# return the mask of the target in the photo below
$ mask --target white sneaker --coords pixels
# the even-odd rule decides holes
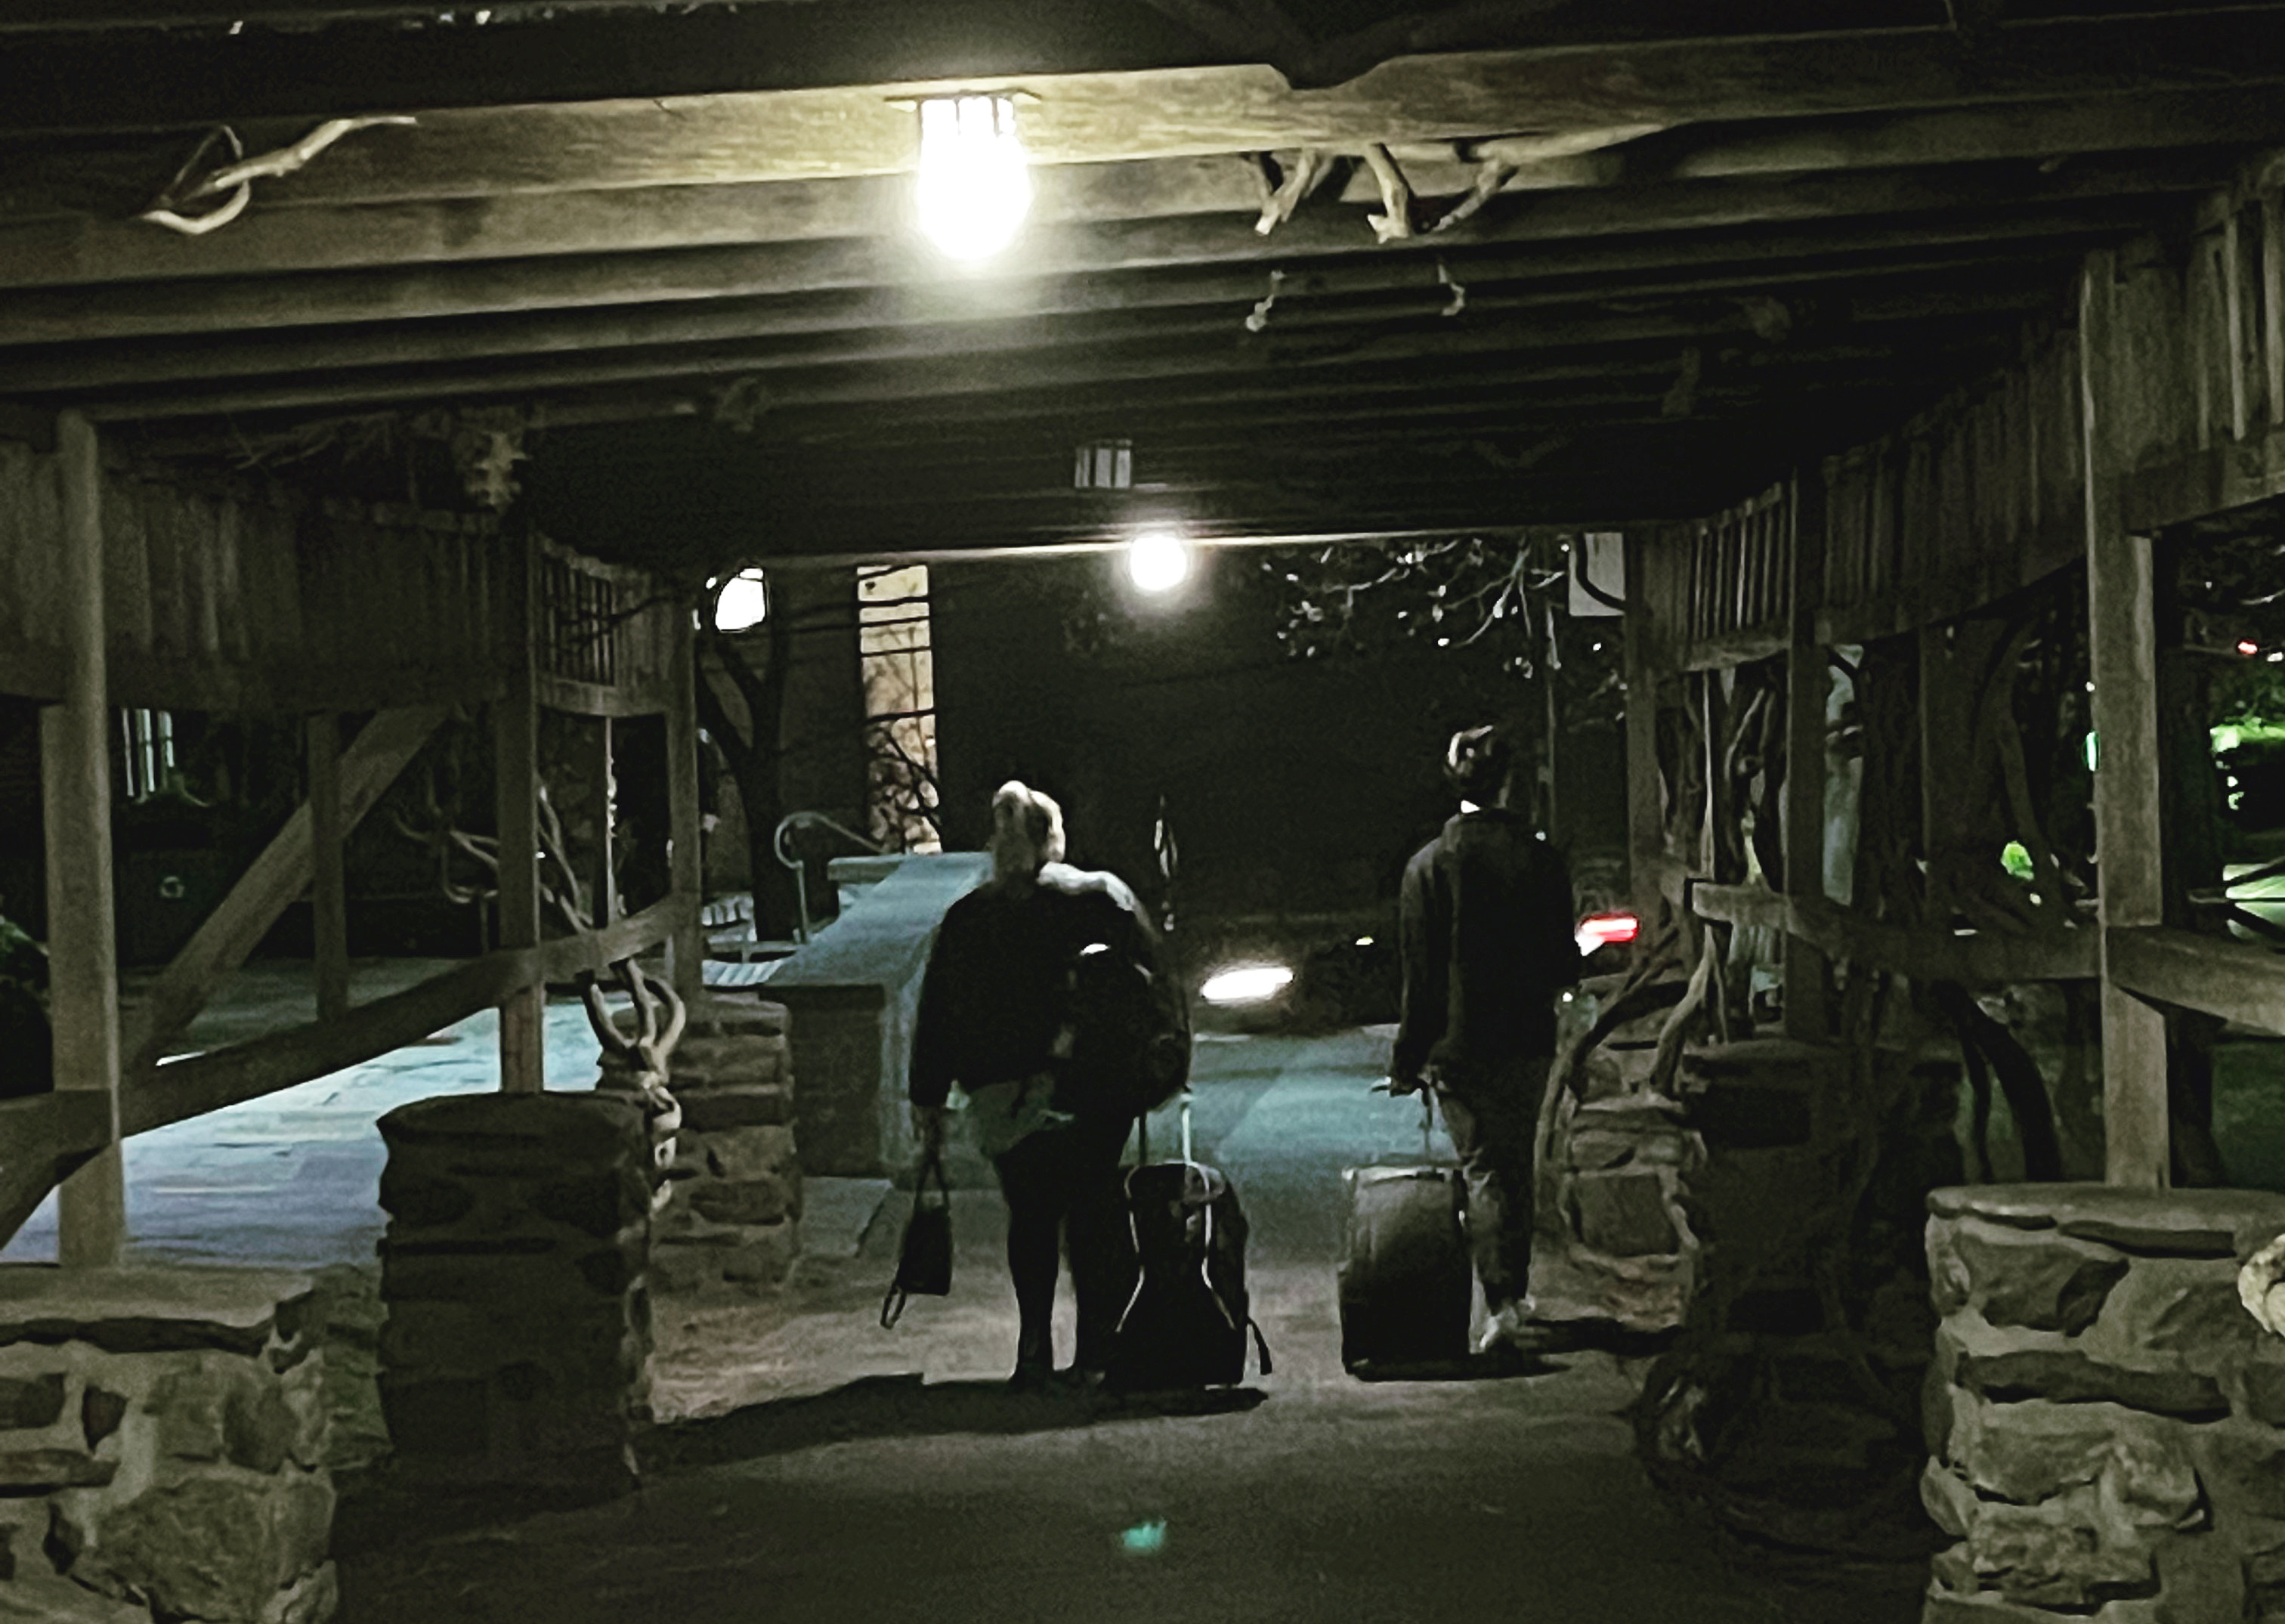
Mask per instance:
[[[1518,1301],[1512,1301],[1489,1315],[1476,1344],[1477,1353],[1491,1353],[1503,1351],[1532,1352],[1534,1339],[1529,1324],[1535,1305],[1528,1296]]]

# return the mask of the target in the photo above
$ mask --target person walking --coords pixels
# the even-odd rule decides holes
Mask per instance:
[[[1556,1045],[1556,996],[1581,978],[1572,886],[1566,863],[1518,808],[1515,752],[1500,729],[1485,726],[1454,734],[1446,753],[1445,773],[1461,809],[1407,864],[1400,896],[1401,1019],[1391,1057],[1389,1088],[1396,1095],[1430,1087],[1443,1110],[1465,1184],[1470,1247],[1488,1314],[1478,1351],[1528,1348],[1535,1133]]]
[[[1118,1165],[1135,1118],[1117,1091],[1074,1063],[1073,990],[1083,955],[1104,952],[1146,969],[1166,1018],[1181,1020],[1181,992],[1161,961],[1158,940],[1133,891],[1113,874],[1068,867],[1061,812],[1053,798],[1011,780],[993,796],[992,879],[952,905],[930,948],[919,1002],[908,1086],[915,1132],[925,1157],[941,1153],[950,1088],[962,1089],[978,1148],[993,1161],[1008,1211],[1008,1259],[1020,1314],[1013,1388],[1037,1392],[1054,1376],[1051,1318],[1066,1230],[1078,1320],[1074,1371],[1084,1385],[1098,1385],[1109,1366],[1111,1340],[1136,1283],[1137,1267]]]

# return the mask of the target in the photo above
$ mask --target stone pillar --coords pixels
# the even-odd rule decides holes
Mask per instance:
[[[2090,1185],[2036,1184],[1941,1189],[1930,1197],[1928,1243],[1935,1303],[1942,1316],[1925,1406],[1929,1461],[1921,1484],[1926,1508],[1954,1542],[1935,1558],[1925,1624],[2029,1624],[2064,1620],[2159,1624],[2285,1619],[2285,1341],[2263,1329],[2241,1305],[2235,1279],[2242,1259],[2285,1229],[2285,1196],[2218,1189],[2162,1191]]]
[[[787,1009],[781,1005],[721,995],[693,1003],[685,1032],[670,1058],[669,1087],[683,1111],[672,1170],[673,1195],[655,1221],[650,1267],[653,1283],[660,1293],[686,1293],[723,1284],[757,1292],[781,1282],[797,1252],[803,1176],[797,1158]],[[605,1051],[599,1088],[607,1091],[629,1068],[624,1059]],[[632,1034],[632,1012],[621,1023]]]
[[[380,1343],[381,1400],[397,1463],[420,1473],[461,1483],[501,1480],[632,1486],[634,1430],[647,1421],[651,1324],[646,1271],[649,1243],[650,1147],[643,1110],[633,1096],[551,1093],[447,1096],[397,1107],[379,1122],[389,1151],[380,1195],[390,1222],[380,1245],[386,1321]]]
[[[325,1463],[327,1420],[311,1280],[297,1274],[217,1268],[60,1270],[37,1266],[0,1267],[0,1615],[119,1624],[189,1618],[220,1624],[324,1624],[337,1608],[337,1582],[328,1550],[335,1495]]]

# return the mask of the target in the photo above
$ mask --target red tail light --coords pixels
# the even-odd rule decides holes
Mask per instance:
[[[1581,922],[1576,930],[1577,941],[1582,951],[1590,951],[1598,946],[1631,943],[1636,938],[1639,928],[1637,918],[1630,914],[1614,914],[1590,917]]]

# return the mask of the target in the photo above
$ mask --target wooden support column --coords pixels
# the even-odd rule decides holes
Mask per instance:
[[[495,705],[499,946],[508,951],[536,948],[540,938],[537,662],[536,549],[528,531],[503,537],[499,635],[504,666],[501,693]],[[499,1045],[502,1090],[512,1093],[538,1093],[545,1087],[544,1054],[545,983],[517,988],[499,1006]]]
[[[689,1001],[702,993],[705,936],[700,912],[703,887],[695,691],[695,644],[690,605],[678,600],[673,613],[669,684],[670,705],[665,719],[671,839],[670,867],[671,896],[684,906],[684,912],[669,945],[670,977],[678,992]]]
[[[2269,424],[2273,428],[2285,428],[2285,194],[2274,190],[2264,192],[2261,200],[2263,241],[2262,267],[2264,328],[2262,341]]]
[[[58,1255],[67,1267],[100,1267],[119,1262],[125,1236],[123,1169],[117,1134],[121,1058],[112,861],[111,752],[99,446],[94,428],[74,412],[58,420],[57,441],[63,495],[59,634],[67,657],[63,700],[41,712],[41,750],[54,1078],[57,1091],[97,1094],[104,1101],[105,1145],[63,1183],[59,1201]]]
[[[2107,1181],[2116,1186],[2162,1189],[2171,1184],[2164,1017],[2119,984],[2108,938],[2115,929],[2160,925],[2163,910],[2153,551],[2148,538],[2126,530],[2123,514],[2122,460],[2113,424],[2123,379],[2116,359],[2116,255],[2102,249],[2088,256],[2082,289],[2080,342],[2084,419],[2093,719],[2097,741],[2093,794],[2102,945],[2100,997]]]
[[[1796,471],[1790,506],[1792,522],[1786,607],[1788,645],[1783,891],[1794,900],[1824,898],[1826,718],[1832,679],[1826,652],[1818,639],[1817,618],[1824,601],[1826,549],[1826,486],[1821,461]],[[1787,1036],[1802,1040],[1821,1040],[1831,1031],[1826,1000],[1826,960],[1823,953],[1802,937],[1788,934],[1784,943],[1784,1022]]]
[[[1662,792],[1657,750],[1657,635],[1648,588],[1648,537],[1630,530],[1624,540],[1624,660],[1627,690],[1626,719],[1627,784],[1629,865],[1634,909],[1640,924],[1637,954],[1646,953],[1662,914],[1662,870],[1665,859]]]
[[[597,719],[597,734],[590,764],[591,796],[596,810],[596,839],[592,878],[593,922],[599,930],[620,918],[620,900],[616,889],[614,827],[616,815],[615,733],[614,719],[606,715]]]
[[[329,711],[312,714],[306,722],[311,822],[313,953],[318,1012],[321,1020],[333,1020],[347,1013],[349,997],[345,879],[342,855],[344,821],[339,717]]]

